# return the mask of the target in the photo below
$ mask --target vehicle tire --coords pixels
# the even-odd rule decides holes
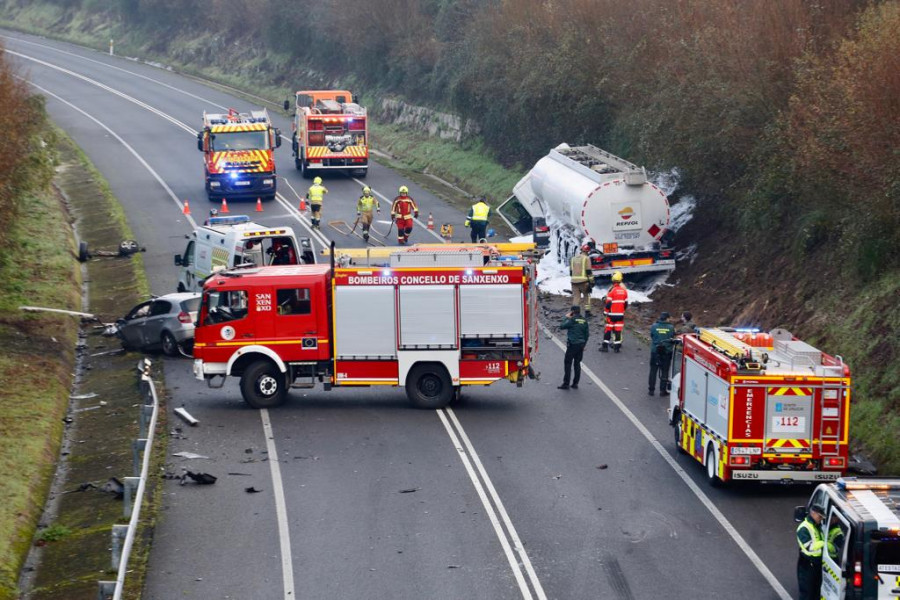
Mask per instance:
[[[173,335],[169,331],[164,331],[161,336],[161,348],[163,353],[167,356],[174,357],[179,355],[179,346]]]
[[[302,161],[300,158],[295,157],[294,160],[296,170],[301,171],[303,166]]]
[[[711,445],[707,449],[705,466],[706,466],[707,479],[712,487],[717,487],[721,482],[716,473],[717,469],[716,468],[715,453]]]
[[[683,454],[687,454],[686,450],[682,447],[681,443],[682,433],[682,423],[680,417],[680,415],[673,428],[675,432],[675,438],[676,448],[679,453]]]
[[[249,365],[241,377],[240,386],[244,401],[250,406],[258,409],[275,407],[280,405],[286,400],[288,384],[286,375],[280,372],[275,364],[269,360],[259,360]]]
[[[357,178],[364,179],[366,178],[368,171],[367,167],[363,169],[356,169],[351,171],[351,175],[355,175]]]
[[[450,403],[454,396],[455,391],[448,373],[441,364],[416,364],[408,374],[406,382],[406,392],[411,403],[417,408],[434,409],[445,407]]]
[[[89,251],[88,243],[85,241],[80,241],[78,249],[78,262],[84,262],[88,261],[91,257]]]
[[[177,288],[177,292],[182,293],[186,292],[186,289],[183,283],[179,282]]]

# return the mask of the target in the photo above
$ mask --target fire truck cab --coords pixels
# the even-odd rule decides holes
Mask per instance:
[[[347,90],[304,90],[295,93],[292,145],[296,168],[306,178],[312,178],[313,174],[327,170],[342,170],[359,177],[366,177],[368,169],[368,145],[367,110],[358,104],[358,99]],[[291,102],[286,100],[284,104],[285,111],[291,109]]]
[[[836,481],[847,467],[851,371],[841,358],[827,355],[782,329],[775,329],[768,333],[719,328],[701,328],[697,334],[685,334],[676,344],[672,364],[669,416],[678,448],[706,466],[708,480],[714,485],[721,481],[738,480],[790,482]]]

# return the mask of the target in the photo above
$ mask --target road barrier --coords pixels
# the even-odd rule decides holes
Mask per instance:
[[[139,407],[139,436],[132,444],[134,476],[123,478],[123,517],[130,517],[127,525],[112,525],[112,568],[117,574],[116,581],[99,581],[98,600],[121,600],[126,576],[128,563],[140,519],[140,514],[149,472],[149,467],[152,455],[152,446],[159,414],[159,403],[155,385],[150,374],[151,361],[145,358],[138,361],[137,370],[140,376],[140,390],[145,402]]]

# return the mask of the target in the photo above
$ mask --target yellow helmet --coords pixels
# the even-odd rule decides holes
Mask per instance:
[[[320,177],[315,177],[313,181],[314,184],[318,185],[322,184],[322,178]]]
[[[364,186],[362,192],[365,195],[369,195],[371,194],[371,190],[370,187],[366,186]]]
[[[409,191],[407,186],[400,186],[398,191],[399,191],[400,194],[408,194]]]
[[[612,282],[617,283],[622,282],[623,278],[622,273],[618,271],[617,271],[613,273],[611,278]]]

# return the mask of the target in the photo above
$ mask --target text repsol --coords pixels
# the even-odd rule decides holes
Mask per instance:
[[[475,274],[468,275],[452,274],[443,274],[439,275],[413,275],[391,276],[350,276],[346,282],[350,285],[441,285],[464,284],[498,284],[509,283],[509,276],[504,274],[491,275]]]

